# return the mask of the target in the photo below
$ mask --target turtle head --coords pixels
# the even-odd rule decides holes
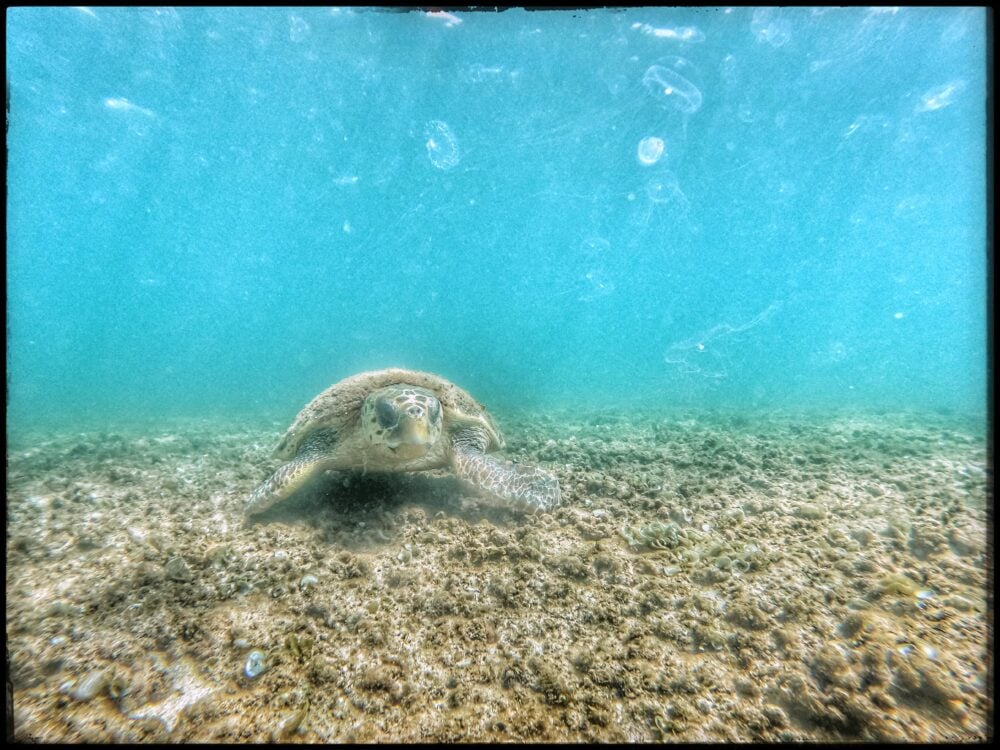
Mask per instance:
[[[404,385],[392,385],[374,391],[367,396],[362,411],[363,428],[370,443],[383,447],[401,459],[415,459],[424,456],[439,440],[443,426],[443,412],[440,402],[432,391],[422,388]]]

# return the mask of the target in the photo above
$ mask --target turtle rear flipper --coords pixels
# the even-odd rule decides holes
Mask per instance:
[[[322,430],[314,433],[301,447],[293,460],[281,466],[265,481],[256,488],[250,497],[244,514],[248,517],[261,513],[288,497],[301,487],[312,477],[326,469],[331,467],[332,458],[331,451],[336,440],[331,430]]]
[[[457,477],[480,490],[515,506],[526,507],[533,510],[547,511],[559,506],[561,499],[561,492],[558,480],[552,473],[538,467],[517,464],[483,452],[470,445],[455,444],[452,456],[452,468]]]

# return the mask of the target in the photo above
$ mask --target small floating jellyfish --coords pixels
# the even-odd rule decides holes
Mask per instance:
[[[703,100],[701,92],[690,80],[678,71],[693,68],[689,62],[683,58],[678,57],[664,60],[668,65],[655,64],[649,67],[643,77],[642,81],[647,90],[663,108],[674,108],[686,114],[693,114],[701,108]]]
[[[664,141],[658,137],[652,136],[648,136],[640,141],[637,148],[637,156],[639,160],[643,165],[648,166],[657,162],[663,154],[665,147]]]
[[[787,18],[783,17],[781,9],[775,8],[757,8],[753,14],[751,24],[751,31],[754,35],[758,43],[767,43],[774,47],[781,47],[791,39],[791,25]]]
[[[959,79],[933,89],[924,94],[914,110],[917,113],[938,110],[951,105],[955,99],[955,95],[962,91],[966,86],[965,81]]]
[[[454,135],[447,123],[439,120],[433,120],[428,122],[424,129],[425,144],[430,161],[437,169],[448,170],[456,166],[461,161],[458,146]]]
[[[681,189],[676,176],[671,171],[665,171],[649,182],[646,190],[649,200],[654,203],[660,204],[675,203],[683,207],[687,207],[687,198]]]

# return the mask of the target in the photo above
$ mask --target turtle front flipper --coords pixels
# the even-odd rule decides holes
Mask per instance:
[[[265,481],[257,487],[251,495],[245,511],[247,518],[260,513],[290,496],[301,487],[312,477],[326,469],[331,467],[331,450],[336,440],[331,431],[316,431],[301,447],[293,460],[281,466]]]
[[[541,511],[547,511],[559,506],[561,499],[561,492],[558,480],[552,473],[538,467],[517,464],[483,452],[479,446],[456,440],[452,455],[452,469],[459,478],[476,488],[513,505]]]

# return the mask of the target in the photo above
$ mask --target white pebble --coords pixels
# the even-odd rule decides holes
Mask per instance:
[[[87,674],[72,693],[71,696],[75,699],[81,701],[89,701],[98,695],[104,688],[108,681],[107,673],[103,670],[94,670]]]

